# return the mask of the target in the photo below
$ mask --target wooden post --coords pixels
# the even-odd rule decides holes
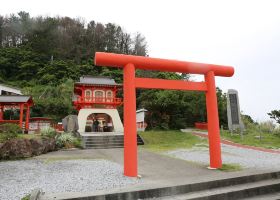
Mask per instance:
[[[19,124],[20,128],[24,128],[22,127],[23,123],[23,112],[24,106],[21,102],[20,107],[20,113]]]
[[[29,127],[30,113],[30,106],[28,103],[27,107],[25,121],[25,132],[26,130],[28,134]]]
[[[3,120],[4,116],[3,118],[4,114],[4,106],[2,105],[0,105],[0,120]]]
[[[207,115],[208,127],[209,150],[210,156],[210,168],[222,168],[221,149],[220,139],[219,122],[218,109],[216,93],[215,78],[214,72],[210,70],[205,76],[205,81],[207,85],[206,98]]]
[[[127,64],[124,68],[124,76],[123,80],[124,94],[124,175],[127,176],[133,177],[137,177],[138,174],[137,169],[137,143],[136,120],[136,108],[135,75],[135,68],[133,64]]]

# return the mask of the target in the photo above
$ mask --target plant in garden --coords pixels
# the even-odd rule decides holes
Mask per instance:
[[[0,125],[0,142],[3,141],[1,142],[8,140],[15,138],[16,138],[19,133],[22,133],[22,131],[20,127],[16,124],[12,124],[8,123],[6,124]]]
[[[272,120],[267,120],[269,121],[264,121],[259,123],[260,132],[261,131],[267,133],[272,133],[275,128],[275,125]]]
[[[77,139],[70,133],[62,133],[62,134],[57,136],[56,141],[56,145],[61,148],[65,147],[66,148],[70,148],[74,146],[74,141]]]
[[[30,196],[32,195],[29,194],[20,199],[23,200],[30,200]]]
[[[49,127],[49,128],[42,129],[41,132],[40,131],[42,137],[53,138],[55,138],[56,134],[57,136],[57,131],[56,133],[55,129]]]
[[[81,138],[75,138],[74,142],[73,140],[73,145],[78,148],[83,148],[82,143],[82,142]]]
[[[280,126],[278,126],[274,128],[273,133],[278,135],[279,137],[280,135]]]

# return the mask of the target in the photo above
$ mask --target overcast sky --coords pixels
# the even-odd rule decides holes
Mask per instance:
[[[31,16],[41,15],[79,17],[83,18],[87,21],[93,20],[104,23],[111,22],[121,25],[129,33],[141,32],[145,36],[149,46],[149,57],[155,57],[184,60],[226,65],[232,65],[235,69],[235,75],[230,78],[217,78],[217,86],[226,91],[231,88],[239,91],[239,95],[241,110],[246,114],[250,115],[257,121],[269,119],[267,113],[274,109],[280,109],[280,93],[279,88],[280,76],[280,1],[264,0],[234,0],[230,1],[204,0],[157,0],[81,0],[77,1],[71,0],[0,0],[0,14],[4,15],[21,11],[29,12]]]

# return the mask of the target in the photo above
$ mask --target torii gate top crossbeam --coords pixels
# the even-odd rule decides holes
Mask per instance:
[[[121,54],[108,53],[100,52],[96,52],[95,57],[95,64],[101,66],[119,67],[123,67],[130,63],[134,65],[136,69],[153,70],[166,71],[173,72],[177,72],[195,74],[201,74],[206,75],[209,71],[213,71],[215,76],[220,76],[229,77],[233,76],[234,72],[234,68],[230,66],[226,66],[210,64],[207,64],[191,62],[172,60],[165,59],[153,58],[138,56],[125,55]]]

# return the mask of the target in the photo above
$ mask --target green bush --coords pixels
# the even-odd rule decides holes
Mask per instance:
[[[65,147],[66,148],[72,147],[74,146],[74,142],[76,138],[70,133],[63,133],[57,137],[56,140],[56,145],[61,148]]]
[[[75,138],[74,142],[73,140],[73,145],[77,148],[82,148],[82,142],[80,138]]]
[[[42,137],[53,138],[55,138],[57,134],[58,133],[54,130],[56,129],[50,128],[45,128],[47,129],[42,129],[41,132],[40,131]]]
[[[72,135],[72,133],[62,133],[62,134],[57,136],[56,139],[56,145],[60,148],[74,148],[72,147],[82,148],[82,142],[80,138],[77,138]]]
[[[20,200],[30,200],[30,196],[32,195],[29,194],[25,196]]]
[[[280,135],[280,126],[278,126],[274,128],[273,133],[278,135],[279,137]]]
[[[259,127],[262,132],[268,133],[272,133],[275,128],[275,125],[272,120],[268,120],[270,121],[264,121],[259,123]]]
[[[22,133],[22,131],[20,127],[16,124],[14,124],[6,123],[8,124],[4,124],[0,125],[0,142],[1,142],[12,139],[17,137],[18,134]]]

